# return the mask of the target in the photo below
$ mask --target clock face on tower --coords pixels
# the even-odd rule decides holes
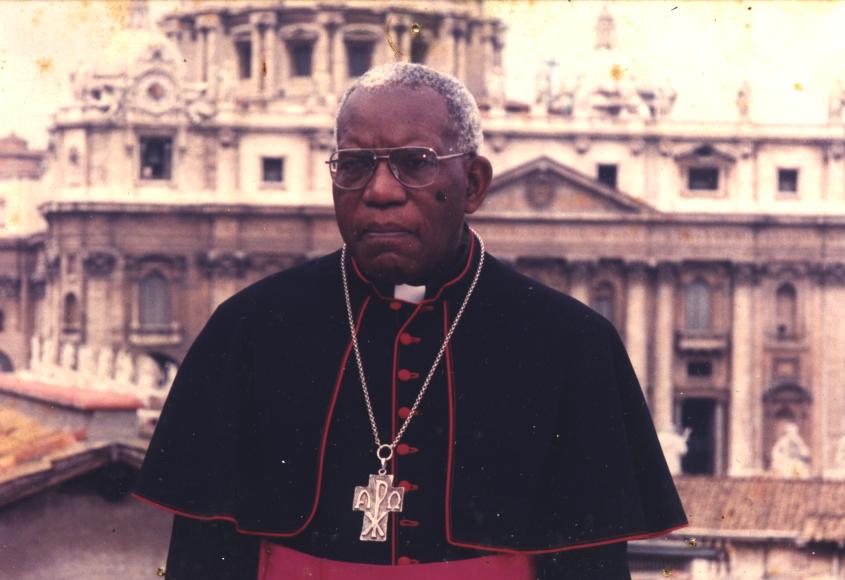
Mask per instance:
[[[149,113],[156,115],[160,115],[170,110],[176,105],[177,95],[175,84],[169,76],[163,73],[157,72],[153,72],[140,78],[136,85],[135,97],[136,97],[135,105],[139,108]]]

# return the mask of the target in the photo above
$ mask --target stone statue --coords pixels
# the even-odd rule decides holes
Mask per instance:
[[[688,450],[687,442],[691,432],[691,428],[687,427],[680,434],[676,431],[662,431],[658,435],[664,454],[667,464],[672,475],[679,475],[682,471],[681,460]]]
[[[492,66],[487,84],[487,88],[491,109],[496,110],[500,110],[504,109],[506,98],[506,81],[502,65]]]
[[[50,368],[55,366],[58,361],[58,340],[54,337],[49,337],[43,340],[43,348],[41,362],[41,368]]]
[[[543,65],[538,71],[535,81],[535,105],[539,105],[542,110],[548,106],[550,98],[552,77],[551,68]]]
[[[845,435],[839,439],[835,450],[834,465],[837,470],[845,473]]]
[[[736,102],[737,107],[740,119],[744,121],[749,119],[751,92],[751,88],[748,81],[744,81],[737,93]]]
[[[130,390],[134,384],[135,370],[135,365],[132,355],[127,351],[122,349],[117,352],[115,360],[115,373],[114,380],[118,387],[122,389]]]
[[[185,110],[189,119],[192,124],[200,124],[214,117],[217,113],[216,106],[207,89],[203,87],[186,92],[188,96],[185,101]]]
[[[114,352],[112,348],[108,347],[100,347],[97,353],[96,368],[97,386],[104,386],[113,379],[114,371]]]
[[[142,393],[148,391],[155,391],[160,388],[161,378],[161,371],[157,362],[151,357],[145,354],[137,356],[135,364],[136,368],[136,376],[135,385]]]
[[[90,344],[85,344],[79,347],[78,354],[77,371],[80,376],[79,379],[86,385],[90,385],[97,372],[97,352]]]
[[[775,443],[772,449],[772,471],[779,476],[793,478],[809,478],[811,457],[809,448],[800,435],[797,424],[790,422],[785,425],[784,432]]]
[[[578,82],[565,81],[561,81],[549,104],[549,113],[559,114],[567,116],[572,116],[575,106],[575,100],[578,89]]]
[[[165,378],[163,382],[162,387],[165,392],[169,392],[178,372],[178,366],[173,363],[166,363],[165,368]]]
[[[845,108],[845,86],[842,79],[837,79],[833,88],[830,94],[829,103],[829,121],[834,122],[842,121],[843,108]]]
[[[30,372],[34,373],[38,370],[42,363],[42,345],[40,336],[36,334],[33,334],[30,340],[30,355],[29,366]]]

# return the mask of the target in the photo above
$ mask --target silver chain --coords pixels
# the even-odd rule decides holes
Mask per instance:
[[[382,469],[384,469],[385,461],[391,458],[395,448],[407,429],[412,419],[416,414],[422,399],[426,392],[454,332],[465,310],[479,279],[485,257],[485,246],[483,240],[471,227],[470,232],[478,239],[480,248],[480,259],[472,281],[464,299],[447,333],[412,407],[393,441],[387,445],[381,443],[363,368],[362,358],[360,352],[352,309],[346,270],[346,261],[347,245],[343,245],[341,255],[341,269],[344,294],[351,337],[364,398],[374,439],[376,444],[377,456],[382,463]],[[379,453],[383,447],[389,447],[390,453],[385,460]]]

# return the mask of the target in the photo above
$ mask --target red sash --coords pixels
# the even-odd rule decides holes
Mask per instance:
[[[262,542],[260,553],[258,580],[470,580],[534,580],[533,563],[529,555],[497,555],[446,562],[392,566],[351,563],[322,559],[268,542]]]

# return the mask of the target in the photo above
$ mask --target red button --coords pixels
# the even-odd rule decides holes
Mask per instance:
[[[420,524],[419,521],[408,519],[403,519],[405,518],[401,519],[400,518],[399,525],[402,527],[419,527]]]
[[[406,419],[410,415],[411,409],[407,407],[401,407],[398,411],[398,416],[402,419]]]
[[[419,449],[408,445],[403,443],[396,446],[396,450],[399,455],[403,456],[419,452]]]
[[[407,333],[402,333],[400,336],[400,343],[403,345],[407,345],[405,346],[412,344],[414,341],[414,337]]]
[[[400,556],[397,560],[397,564],[399,565],[403,565],[418,564],[420,560],[413,559],[406,556]]]
[[[400,369],[397,374],[399,380],[405,382],[419,377],[418,373],[410,371],[406,369]]]
[[[397,311],[401,309],[402,307],[402,303],[398,301],[392,301],[389,306],[392,310]]]
[[[405,489],[406,493],[409,492],[415,491],[419,489],[419,486],[411,483],[406,480],[402,480],[399,484],[399,486]]]

